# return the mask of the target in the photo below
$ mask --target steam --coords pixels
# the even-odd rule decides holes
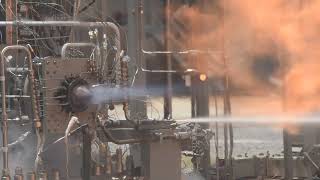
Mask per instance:
[[[135,87],[129,88],[123,88],[111,87],[103,85],[97,85],[99,86],[94,86],[90,88],[92,97],[91,102],[91,103],[96,104],[100,104],[108,102],[112,102],[116,103],[118,102],[122,102],[129,99],[129,98],[135,100],[144,100],[146,97],[151,96],[159,96],[163,95],[163,88],[165,87],[155,87],[146,89],[140,88],[133,88]]]

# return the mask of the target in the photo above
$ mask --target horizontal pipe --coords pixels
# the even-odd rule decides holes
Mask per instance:
[[[171,135],[165,135],[162,137],[161,138],[161,133],[156,133],[152,135],[144,136],[143,138],[127,139],[116,139],[112,134],[110,131],[111,130],[118,130],[113,128],[109,129],[104,127],[102,128],[105,135],[110,142],[120,145],[125,144],[129,144],[147,142],[154,142],[164,140],[170,139],[181,140],[185,140],[190,138],[191,137],[191,133],[189,132],[180,132],[174,133]],[[126,131],[126,129],[123,130]]]
[[[17,20],[15,21],[0,21],[0,26],[56,26],[75,27],[101,27],[112,26],[115,24],[108,22],[92,22],[74,21],[29,21],[21,20]]]
[[[24,73],[29,71],[29,68],[21,68],[9,67],[5,69],[7,70],[5,71],[9,72],[20,73]]]
[[[213,117],[209,117],[185,119],[175,119],[176,124],[193,123],[227,123],[244,124],[269,125],[290,124],[295,125],[295,124],[299,125],[310,124],[319,124],[320,122],[319,120],[320,116],[316,115],[308,114],[301,115],[303,114],[284,114],[274,115],[263,114],[259,115],[237,116],[229,116]]]
[[[29,98],[32,96],[24,95],[5,95],[6,98]],[[3,96],[1,95],[0,95],[1,98]]]
[[[192,49],[180,51],[149,51],[142,49],[142,53],[146,54],[147,55],[151,55],[168,54],[186,54],[184,55],[193,54],[215,54],[219,55],[223,54],[219,51],[210,50],[206,50]]]

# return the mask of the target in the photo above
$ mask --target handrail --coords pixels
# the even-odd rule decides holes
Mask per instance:
[[[3,49],[1,53],[1,57],[0,66],[1,66],[0,73],[0,80],[2,87],[2,93],[1,91],[2,97],[1,96],[2,102],[2,132],[3,144],[2,148],[3,152],[3,176],[7,177],[11,174],[9,173],[8,158],[8,128],[7,123],[8,119],[6,109],[6,91],[5,70],[5,63],[6,59],[5,54],[8,50],[22,50],[26,52],[27,54],[28,63],[29,69],[29,78],[31,89],[32,89],[31,93],[32,111],[34,114],[34,121],[37,128],[40,128],[41,124],[40,125],[39,111],[36,99],[35,86],[34,84],[35,82],[32,63],[32,57],[30,52],[28,48],[24,46],[18,45],[11,45],[13,46],[8,46]]]

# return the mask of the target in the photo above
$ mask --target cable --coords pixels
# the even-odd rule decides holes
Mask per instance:
[[[96,0],[92,0],[88,5],[82,8],[82,9],[78,11],[78,14],[80,14],[86,10],[96,2]]]
[[[28,27],[23,25],[23,27],[30,31],[33,37],[36,38],[35,33],[32,29]],[[55,54],[56,53],[52,51],[51,48],[50,48],[46,45],[47,44],[42,41],[40,41],[43,45],[46,49],[47,47],[47,49]],[[14,14],[13,10],[9,7],[8,7],[11,12],[14,17],[15,15],[16,20],[18,17]],[[6,10],[0,2],[0,4],[1,8],[5,11],[3,12],[6,12]],[[39,36],[38,33],[37,35]]]

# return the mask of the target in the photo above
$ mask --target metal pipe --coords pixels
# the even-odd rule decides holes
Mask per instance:
[[[224,115],[226,116],[230,116],[231,114],[231,104],[230,100],[229,81],[229,72],[227,71],[228,67],[227,68],[228,65],[225,53],[225,36],[226,38],[225,31],[225,14],[226,2],[227,1],[223,0],[223,17],[222,15],[223,28],[222,33],[223,31],[222,40],[222,55],[223,63],[225,71],[224,76]],[[233,178],[232,167],[230,167],[232,160],[233,142],[233,137],[229,137],[230,139],[230,147],[232,145],[230,148],[230,153],[228,150],[228,130],[230,134],[230,136],[233,135],[232,125],[229,123],[225,123],[224,126],[224,134],[225,154],[225,168],[228,170],[224,171],[227,173],[224,175],[230,175],[226,178],[228,180]]]
[[[109,145],[107,143],[106,145],[107,149],[106,150],[105,159],[106,157],[105,166],[105,172],[107,176],[107,177],[111,176],[112,172],[112,158]]]
[[[64,44],[61,50],[61,54],[62,58],[66,58],[66,52],[68,48],[73,47],[92,47],[94,49],[96,47],[95,44],[91,43],[68,43]]]
[[[123,149],[119,148],[117,149],[116,150],[116,173],[119,175],[121,175],[123,169],[122,164],[122,150]]]
[[[58,170],[54,170],[53,173],[53,180],[60,180],[60,172]]]
[[[17,19],[17,4],[16,0],[6,0],[5,3],[6,8],[5,11],[5,16],[7,21],[11,21],[15,19]],[[6,29],[6,44],[11,45],[13,45],[15,41],[14,36],[16,35],[17,29],[11,26],[7,26]]]
[[[167,73],[166,76],[166,88],[164,94],[164,119],[171,119],[172,117],[172,75],[171,73]],[[166,6],[165,10],[166,20],[165,42],[166,50],[169,50],[170,48],[170,43],[169,39],[170,35],[170,10],[170,5],[171,1],[170,0],[166,0]],[[167,70],[170,71],[172,70],[172,59],[171,54],[167,54],[166,61]]]
[[[307,152],[304,152],[303,154],[311,164],[316,170],[318,173],[320,171],[320,167],[316,164],[318,163],[315,163]]]
[[[7,176],[9,175],[8,162],[8,144],[7,129],[8,131],[7,122],[6,103],[6,98],[5,91],[6,93],[5,74],[5,69],[4,64],[5,60],[4,57],[1,57],[1,72],[0,79],[2,87],[2,92],[1,90],[2,98],[1,96],[2,102],[2,129],[3,147],[2,145],[3,151],[3,172],[2,170],[3,177]]]
[[[143,62],[142,57],[143,59],[143,53],[142,53],[144,37],[144,28],[143,17],[144,9],[142,0],[138,0],[138,3],[136,11],[137,22],[137,34],[138,38],[137,45],[137,63],[138,67],[142,67]]]
[[[129,60],[128,58],[121,55],[120,54],[121,58],[121,72],[122,88],[129,88],[129,75],[128,64]],[[123,109],[126,120],[131,120],[130,116],[128,98],[129,94],[127,93],[126,93],[123,104]],[[135,124],[134,120],[133,122],[132,120],[131,122]]]
[[[228,124],[229,128],[228,126],[229,130],[229,136],[230,146],[229,159],[229,163],[228,163],[230,167],[230,178],[233,179],[233,157],[232,159],[233,154],[234,142],[233,127],[232,123],[230,123]]]
[[[173,51],[169,50],[165,51],[149,51],[142,49],[142,51],[144,54],[152,56],[153,55],[163,55],[167,54],[176,55],[186,55],[193,54],[195,55],[200,54],[217,55],[221,55],[222,53],[223,52],[212,50],[205,50],[195,49],[191,49],[179,51]]]
[[[0,21],[0,26],[55,26],[74,27],[97,27],[110,27],[114,28],[115,25],[117,27],[114,23],[110,22],[92,22],[74,21],[29,21],[21,20],[17,20],[15,21]]]
[[[20,73],[28,72],[30,70],[27,68],[22,68],[24,67],[21,68],[10,67],[6,68],[7,72]]]
[[[32,91],[31,96],[32,106],[32,110],[34,113],[34,119],[36,123],[36,127],[38,127],[40,122],[37,105],[35,90],[34,81],[34,76],[33,72],[31,55],[30,51],[26,47],[19,45],[15,45],[13,46],[8,46],[3,49],[1,53],[1,64],[0,62],[1,68],[0,80],[2,83],[2,93],[1,91],[2,97],[1,96],[2,102],[2,123],[3,145],[3,176],[7,176],[9,175],[8,162],[8,129],[7,124],[8,118],[7,120],[6,99],[6,94],[5,69],[5,53],[9,50],[22,50],[26,52],[27,53],[29,70],[30,76],[29,74],[29,79]]]
[[[27,180],[36,180],[36,173],[34,172],[29,172],[27,175]]]
[[[26,52],[27,53],[28,65],[29,79],[31,90],[31,94],[32,110],[34,117],[33,116],[36,128],[40,128],[41,124],[40,123],[39,111],[36,97],[37,97],[36,93],[35,80],[33,68],[32,56],[31,53],[27,47],[19,45],[15,45],[11,46],[8,46],[3,49],[1,53],[1,60],[4,66],[5,58],[5,53],[9,50],[21,50]],[[5,76],[4,72],[2,76]]]
[[[91,174],[91,140],[92,140],[89,133],[89,129],[88,125],[82,128],[83,143],[82,156],[83,160],[82,165],[82,176],[83,180],[90,180]]]
[[[29,98],[32,96],[22,95],[6,95],[5,97],[9,99],[10,98]],[[1,95],[0,95],[1,98],[3,96]]]
[[[16,167],[15,171],[14,180],[23,180],[24,179],[23,175],[23,171],[21,167]]]

